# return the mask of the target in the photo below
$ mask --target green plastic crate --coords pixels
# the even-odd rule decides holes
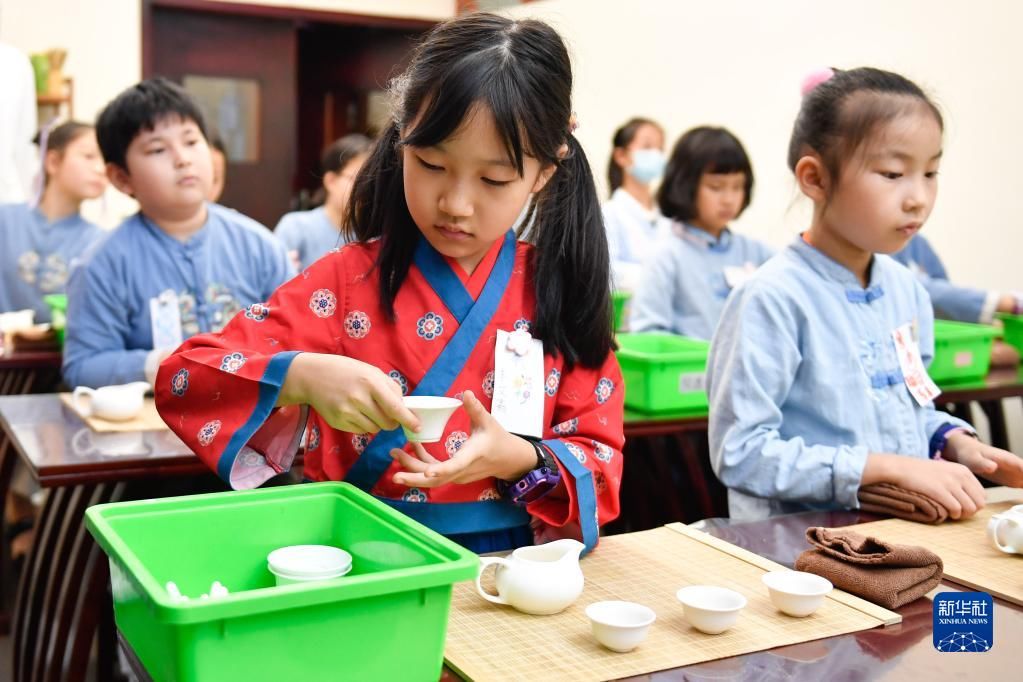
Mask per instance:
[[[439,679],[453,583],[476,577],[477,556],[346,483],[315,483],[239,492],[220,493],[92,506],[86,513],[86,526],[109,557],[116,624],[154,680],[169,681],[378,679],[435,680]],[[300,544],[327,544],[342,547],[353,556],[352,572],[332,580],[277,587],[265,561],[269,552],[279,547]],[[208,591],[214,579],[224,584],[232,594],[219,599],[174,602],[164,586],[173,580],[183,594],[193,598]]]
[[[67,302],[67,298],[65,294],[50,294],[43,297],[44,301],[51,310],[51,326],[55,332],[59,343],[63,346],[65,333]]]
[[[999,313],[995,316],[1002,321],[1003,327],[1003,337],[1005,342],[1014,347],[1021,353],[1023,353],[1023,315],[1015,315],[1004,313]]]
[[[940,320],[935,320],[934,327],[935,351],[932,363],[928,368],[928,374],[935,383],[946,384],[981,379],[986,376],[989,370],[992,346],[997,330],[992,326]]]
[[[627,408],[649,413],[674,411],[683,412],[707,411],[708,406],[705,379],[709,342],[665,333],[634,333],[617,335],[618,348],[617,355],[625,383],[625,404]]]
[[[613,311],[613,322],[615,330],[625,330],[627,327],[627,320],[625,313],[627,309],[627,305],[632,296],[631,292],[621,291],[612,291]]]

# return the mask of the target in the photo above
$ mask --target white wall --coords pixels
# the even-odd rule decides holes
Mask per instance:
[[[807,222],[808,201],[799,200],[785,162],[787,144],[798,103],[801,76],[818,65],[849,67],[869,65],[897,71],[913,79],[934,95],[946,118],[946,142],[938,204],[925,229],[956,281],[988,287],[1023,290],[1019,266],[1023,235],[1017,227],[1017,199],[1023,192],[1023,95],[1018,87],[1023,48],[1018,29],[1023,23],[1023,4],[1012,0],[859,0],[855,3],[800,0],[716,0],[712,2],[685,0],[544,0],[508,10],[515,17],[533,16],[551,21],[568,41],[575,65],[575,106],[581,126],[577,132],[599,177],[604,177],[613,129],[633,115],[648,115],[666,126],[670,146],[685,129],[704,123],[725,125],[741,138],[752,158],[756,176],[754,202],[737,225],[739,230],[782,246]]]

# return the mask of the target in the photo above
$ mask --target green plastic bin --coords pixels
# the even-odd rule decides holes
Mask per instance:
[[[1004,313],[999,313],[995,316],[1002,321],[1003,327],[1003,337],[1005,342],[1014,347],[1021,353],[1023,353],[1023,315],[1015,315]]]
[[[51,310],[51,326],[55,333],[59,343],[63,347],[66,321],[67,302],[67,298],[65,294],[50,294],[43,297],[44,301]]]
[[[615,330],[625,330],[627,327],[627,319],[625,313],[627,309],[627,305],[632,296],[631,292],[621,291],[612,291],[613,311],[613,322]]]
[[[626,389],[624,402],[627,408],[649,413],[668,412],[705,412],[708,408],[705,379],[709,342],[665,333],[632,333],[617,335],[618,348],[617,357],[622,370]]]
[[[935,383],[945,384],[983,379],[989,371],[992,346],[997,330],[992,326],[940,320],[934,320],[934,338],[935,350],[932,362],[928,369],[928,374]]]
[[[478,556],[345,483],[313,483],[265,489],[97,505],[86,510],[86,526],[109,557],[116,624],[154,680],[173,682],[221,680],[285,680],[370,679],[435,680],[439,679],[453,583],[476,577]],[[295,544],[327,544],[343,548],[353,556],[352,572],[331,580],[277,587],[265,559],[272,549]],[[175,602],[164,587],[172,580],[185,596],[198,597],[217,579],[231,591],[225,598]]]

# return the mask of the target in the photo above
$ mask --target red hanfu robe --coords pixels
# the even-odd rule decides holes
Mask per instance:
[[[267,303],[253,305],[236,316],[221,333],[193,336],[162,364],[156,382],[156,407],[170,427],[206,464],[237,489],[253,488],[289,468],[305,433],[305,476],[313,481],[344,480],[375,435],[338,431],[307,406],[273,407],[294,353],[302,351],[341,355],[372,364],[390,376],[407,395],[417,388],[460,327],[452,297],[435,292],[417,255],[394,302],[395,321],[389,321],[379,300],[378,271],[374,269],[380,242],[352,243],[324,257],[277,290]],[[539,530],[578,525],[589,545],[596,541],[595,527],[618,516],[623,444],[623,390],[620,369],[612,353],[599,368],[565,368],[562,357],[545,356],[544,438],[559,461],[564,486],[526,507]],[[502,289],[491,284],[496,309],[453,373],[454,380],[444,394],[456,397],[470,389],[489,410],[492,404],[497,329],[528,328],[535,310],[531,245],[515,242],[511,233],[494,245],[471,276],[430,249],[434,261],[449,269],[448,280],[464,287],[463,304],[480,305],[485,287],[502,261],[507,282]],[[416,504],[435,507],[419,519],[443,533],[476,532],[509,525],[509,508],[522,513],[499,495],[495,479],[423,489],[399,486],[390,479],[401,467],[391,461],[367,491],[416,517]],[[438,461],[455,457],[471,431],[465,410],[459,410],[452,417],[440,442],[424,446]],[[435,513],[460,502],[462,512],[438,521]],[[473,521],[473,517],[489,517],[492,510],[505,521]]]

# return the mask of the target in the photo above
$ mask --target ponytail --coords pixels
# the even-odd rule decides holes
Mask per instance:
[[[568,152],[530,210],[520,236],[535,245],[533,275],[537,307],[534,336],[543,339],[546,353],[562,352],[568,368],[578,362],[587,367],[600,367],[613,349],[613,337],[610,292],[610,260],[606,235],[593,177],[583,149],[573,135],[567,135]]]
[[[397,122],[391,122],[375,144],[356,178],[343,220],[342,229],[346,241],[356,240],[363,242],[379,237],[381,246],[375,267],[380,270],[380,299],[389,320],[394,321],[394,300],[408,272],[420,233],[409,212],[405,198],[400,149],[400,132]]]

